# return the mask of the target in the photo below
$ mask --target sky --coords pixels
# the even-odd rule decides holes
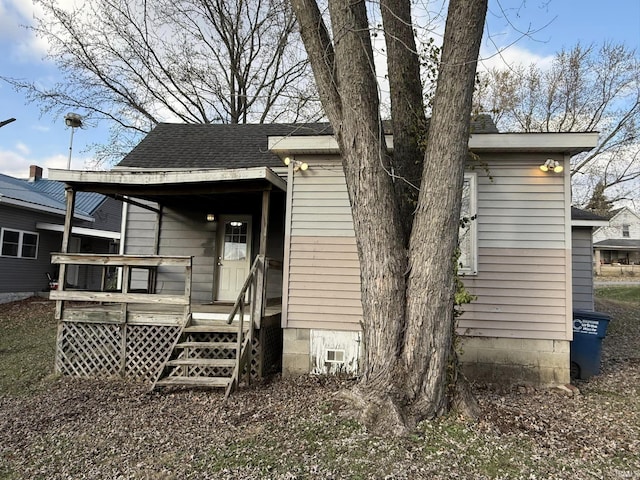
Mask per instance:
[[[604,41],[624,42],[628,47],[640,49],[640,0],[513,0],[490,0],[485,39],[481,52],[481,69],[506,62],[549,64],[553,54],[563,48],[570,48],[579,41],[583,44],[600,43]],[[28,102],[24,92],[15,92],[10,85],[0,80],[0,121],[16,117],[16,121],[0,128],[0,173],[21,178],[27,178],[30,165],[39,165],[45,169],[45,176],[48,168],[66,168],[69,155],[71,132],[65,124],[64,115],[41,114],[39,106]],[[54,64],[44,59],[48,46],[25,27],[33,24],[33,17],[39,13],[31,0],[0,0],[0,76],[24,79],[50,86],[61,79]],[[92,156],[88,146],[97,143],[105,143],[108,139],[108,124],[74,130],[71,169],[90,168]],[[74,0],[58,0],[59,5],[72,4]],[[520,32],[535,31],[530,35],[521,35]],[[511,22],[506,23],[504,12]]]

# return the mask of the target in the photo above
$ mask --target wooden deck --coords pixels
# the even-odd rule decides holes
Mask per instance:
[[[118,324],[125,323],[121,303],[102,303],[68,302],[62,313],[62,321]],[[175,305],[158,305],[129,303],[126,312],[126,323],[142,325],[181,325],[184,318],[183,307]],[[212,304],[191,304],[191,314],[194,319],[226,320],[233,307],[232,303],[216,303]],[[265,306],[263,318],[267,319],[281,314],[281,304]],[[245,319],[249,319],[250,314],[245,312]]]

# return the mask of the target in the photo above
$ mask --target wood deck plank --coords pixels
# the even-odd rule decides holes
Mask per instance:
[[[202,386],[226,388],[230,381],[230,378],[224,377],[188,377],[175,376],[171,377],[167,377],[157,382],[156,385],[160,387],[167,386]]]
[[[234,359],[219,359],[197,358],[189,358],[187,359],[177,359],[168,361],[165,365],[172,366],[180,366],[223,367],[231,367],[235,366],[236,360]]]

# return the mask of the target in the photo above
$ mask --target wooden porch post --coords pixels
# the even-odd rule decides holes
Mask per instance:
[[[61,249],[61,253],[65,254],[69,253],[69,244],[72,230],[73,218],[75,207],[75,190],[71,187],[67,186],[65,189],[66,207],[66,212]],[[61,263],[59,267],[58,286],[58,290],[64,291],[66,272],[66,263]],[[58,321],[62,318],[63,304],[63,300],[58,300],[56,303],[55,317]]]
[[[263,264],[257,271],[256,292],[255,316],[258,322],[260,322],[264,313],[266,294],[265,288],[266,286],[266,262],[268,227],[268,221],[270,201],[270,190],[264,190],[262,197],[262,207],[259,252],[259,255],[262,256]]]

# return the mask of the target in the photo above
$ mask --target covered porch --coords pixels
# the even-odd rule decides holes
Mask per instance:
[[[67,212],[73,211],[76,191],[94,191],[125,201],[120,252],[114,255],[69,253],[70,223],[67,213],[61,252],[53,255],[52,262],[59,265],[59,289],[51,292],[51,299],[56,300],[56,318],[60,321],[55,369],[62,374],[83,376],[112,375],[140,378],[162,385],[163,378],[174,377],[174,384],[188,384],[188,377],[196,384],[228,387],[228,392],[238,383],[241,372],[251,372],[254,377],[260,377],[278,364],[281,356],[280,316],[282,291],[282,265],[284,238],[284,207],[286,183],[268,167],[227,170],[149,171],[118,170],[109,172],[51,171],[49,177],[66,182]],[[68,281],[68,271],[79,264],[92,271],[102,279],[99,290],[73,289]]]

